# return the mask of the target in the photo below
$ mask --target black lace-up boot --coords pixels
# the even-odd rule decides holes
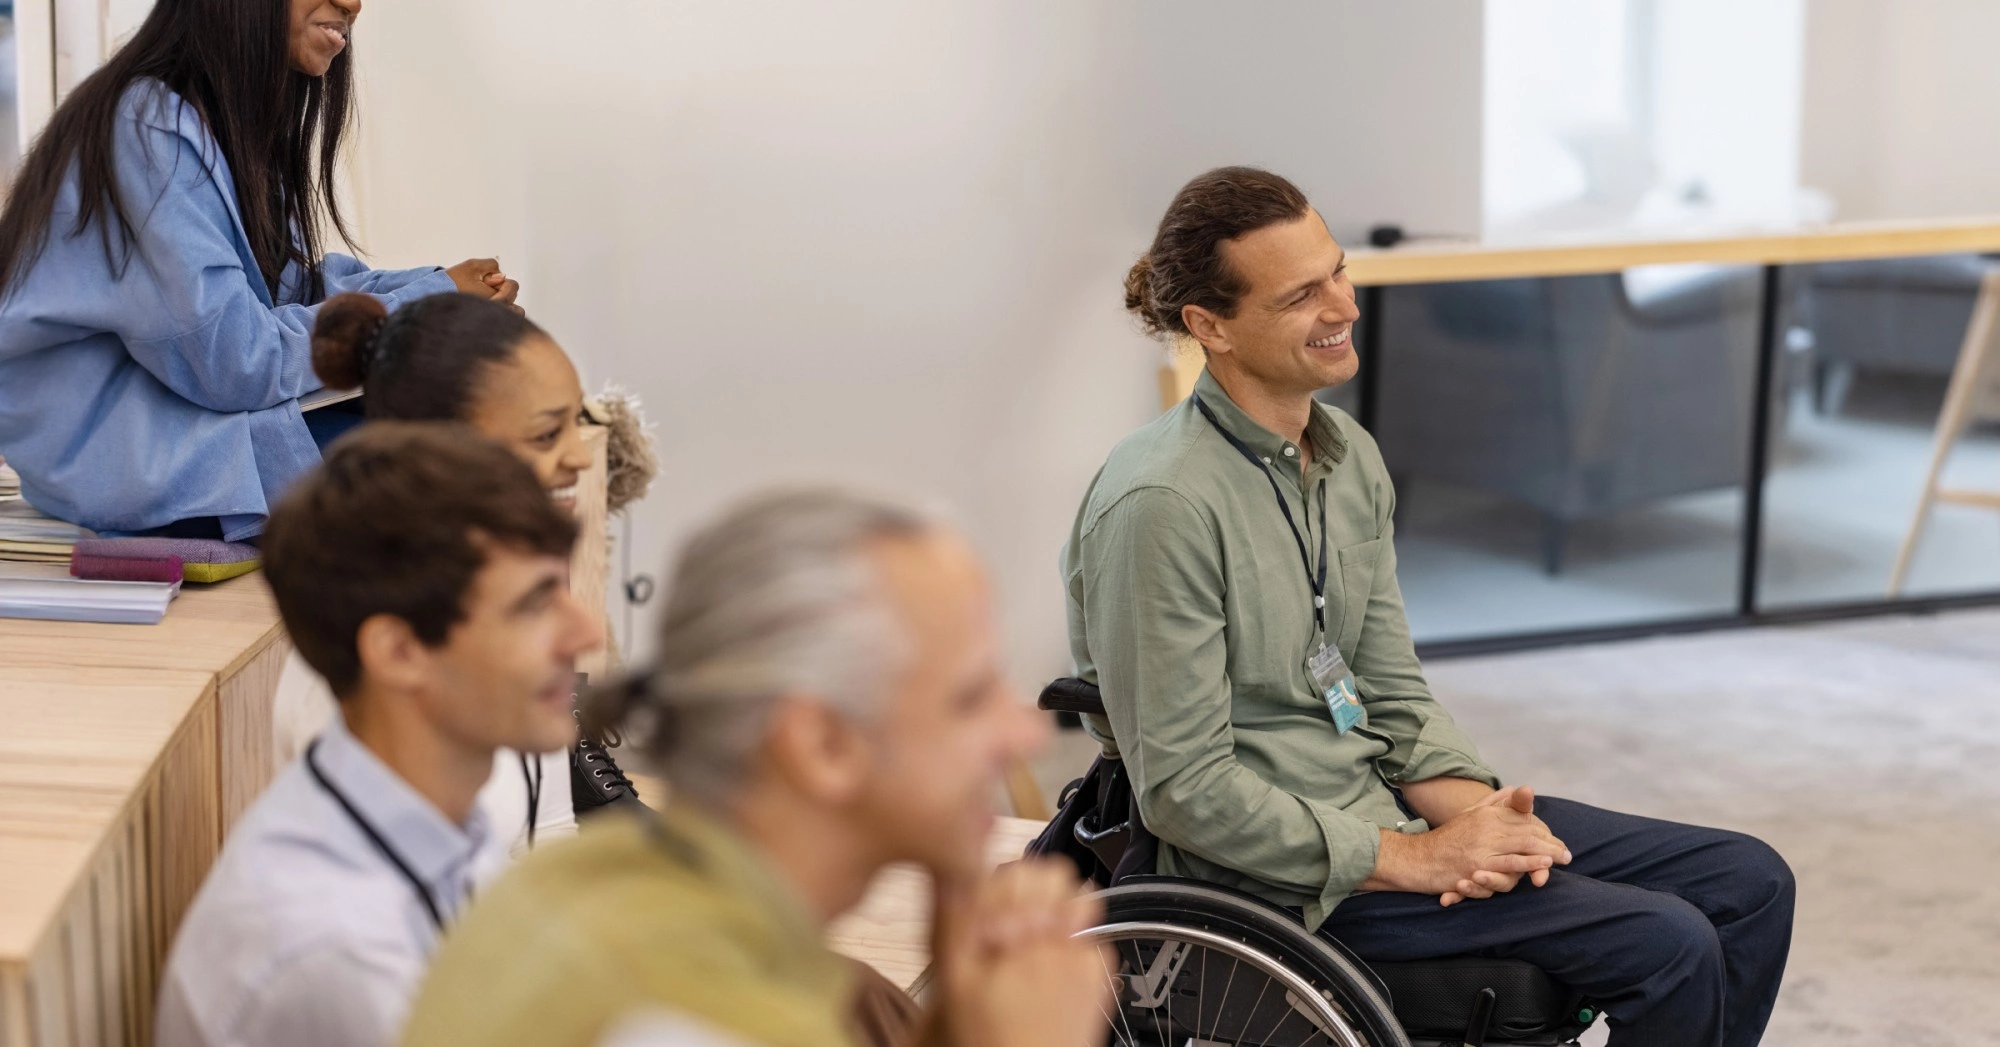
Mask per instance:
[[[585,738],[580,738],[570,753],[573,809],[579,819],[615,804],[639,804],[640,800],[636,788],[614,760],[607,747]]]
[[[581,819],[616,805],[637,805],[641,803],[637,789],[618,765],[608,750],[619,746],[623,740],[613,731],[604,738],[595,739],[581,729],[581,717],[578,711],[579,738],[570,751],[572,805],[576,818]],[[580,692],[586,683],[584,674],[578,673],[576,689]]]

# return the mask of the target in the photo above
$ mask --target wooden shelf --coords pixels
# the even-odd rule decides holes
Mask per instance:
[[[1630,239],[1515,245],[1472,243],[1413,244],[1389,249],[1357,247],[1348,250],[1349,275],[1356,285],[1371,286],[1604,273],[1645,265],[1684,263],[1786,264],[2000,250],[2000,218],[1987,217],[1952,221],[1842,223],[1811,229],[1746,232],[1740,235],[1645,239]]]

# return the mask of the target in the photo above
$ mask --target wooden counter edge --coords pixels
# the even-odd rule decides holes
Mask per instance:
[[[1419,244],[1389,249],[1356,248],[1347,252],[1348,275],[1358,287],[1607,273],[1644,265],[1695,263],[1730,264],[1793,264],[1951,253],[2000,251],[2000,219],[1979,218],[1958,221],[1845,223],[1816,228],[1744,233],[1727,236],[1616,240],[1514,245],[1476,244]]]

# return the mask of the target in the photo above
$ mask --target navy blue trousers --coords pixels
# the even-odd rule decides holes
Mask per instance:
[[[1443,908],[1433,896],[1394,891],[1355,895],[1338,906],[1320,930],[1368,960],[1403,961],[1465,955],[1518,959],[1534,964],[1587,997],[1607,1014],[1613,1047],[1749,1047],[1759,1041],[1773,1009],[1790,946],[1795,888],[1790,868],[1768,844],[1742,834],[1627,815],[1557,798],[1539,797],[1535,812],[1572,851],[1573,863],[1555,870],[1541,889],[1524,880],[1512,892]]]

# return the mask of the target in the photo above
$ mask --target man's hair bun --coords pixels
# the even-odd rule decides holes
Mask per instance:
[[[364,384],[379,345],[379,335],[388,317],[388,309],[376,298],[367,294],[345,293],[333,297],[322,304],[312,331],[311,354],[313,369],[326,387],[335,390],[356,389]]]
[[[1157,336],[1171,332],[1174,325],[1161,318],[1157,310],[1151,290],[1152,264],[1150,255],[1142,255],[1129,271],[1126,278],[1124,304],[1126,309],[1138,317],[1147,334]]]

